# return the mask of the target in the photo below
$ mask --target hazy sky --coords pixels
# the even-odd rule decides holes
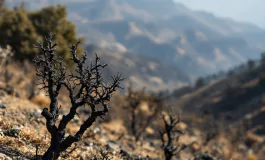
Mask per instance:
[[[265,8],[264,10],[265,4],[265,0],[174,0],[177,2],[181,2],[187,6],[192,9],[209,11],[213,13],[218,16],[226,17],[230,17],[236,20],[245,21],[253,23],[265,28]]]

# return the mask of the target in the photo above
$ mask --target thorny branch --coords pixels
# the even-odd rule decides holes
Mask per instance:
[[[112,76],[112,83],[108,84],[105,83],[100,72],[108,65],[99,64],[100,58],[95,54],[96,58],[94,63],[87,65],[87,53],[79,57],[77,54],[77,49],[80,41],[75,44],[70,46],[71,59],[76,65],[74,73],[66,68],[63,63],[62,58],[56,55],[56,46],[59,44],[51,42],[55,34],[49,33],[48,37],[45,37],[47,47],[43,42],[39,42],[34,46],[40,49],[41,55],[37,56],[34,61],[38,67],[36,74],[41,82],[42,88],[46,90],[51,101],[49,108],[43,108],[42,114],[46,119],[46,126],[53,138],[57,133],[60,136],[64,137],[67,124],[77,115],[77,109],[81,106],[87,105],[90,106],[92,112],[88,118],[83,123],[76,134],[68,136],[61,141],[61,149],[62,151],[69,147],[73,143],[78,141],[86,130],[86,129],[90,127],[97,118],[106,115],[109,109],[107,103],[118,87],[121,88],[119,83],[125,79],[119,74]],[[63,86],[68,90],[71,103],[70,113],[64,115],[58,126],[55,125],[59,115],[58,96]],[[96,106],[101,104],[104,108],[100,110]]]

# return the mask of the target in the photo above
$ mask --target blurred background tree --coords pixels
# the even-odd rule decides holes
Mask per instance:
[[[198,88],[203,87],[205,85],[205,81],[203,77],[199,77],[196,81],[195,83],[195,87]]]
[[[0,44],[5,46],[6,45],[10,45],[15,53],[14,58],[20,60],[28,59],[32,59],[37,52],[39,50],[33,48],[31,44],[35,43],[36,39],[39,39],[36,30],[32,24],[32,23],[28,17],[28,14],[26,10],[21,6],[22,7],[18,7],[13,10],[9,10],[5,11],[1,20],[0,21],[0,30],[5,32],[0,32]]]
[[[37,39],[42,41],[41,37],[50,31],[56,32],[55,41],[60,42],[60,44],[57,49],[57,53],[61,56],[65,56],[66,60],[70,58],[70,53],[68,52],[68,48],[71,44],[75,44],[79,40],[83,41],[83,38],[77,37],[76,29],[75,25],[71,22],[67,20],[67,12],[65,7],[61,5],[53,6],[49,6],[37,11],[27,11],[23,5],[18,6],[13,9],[4,9],[4,4],[0,2],[0,12],[2,11],[0,18],[0,30],[4,31],[6,32],[0,32],[0,45],[10,45],[15,53],[14,58],[18,60],[24,60],[28,59],[30,60],[36,55],[38,50],[33,48],[31,44],[35,44]],[[84,51],[80,48],[78,51],[79,54]],[[72,65],[72,62],[67,64]]]
[[[52,29],[52,32],[56,33],[55,37],[55,41],[60,43],[61,47],[57,47],[57,53],[61,55],[63,55],[64,54],[65,58],[68,59],[70,58],[71,54],[67,53],[70,51],[68,47],[70,44],[74,44],[79,40],[83,41],[83,38],[77,37],[76,29],[75,24],[67,20],[67,11],[65,7],[61,5],[56,5],[58,6],[51,6],[44,8],[39,11],[31,12],[29,15],[29,17],[36,30],[39,35],[45,35],[48,31]],[[78,53],[82,53],[82,49],[79,47],[77,51]]]
[[[253,70],[253,69],[255,66],[255,61],[250,59],[247,61],[248,69],[249,71]]]
[[[260,61],[262,69],[263,68],[265,68],[264,65],[265,67],[265,52],[263,52],[262,51]]]

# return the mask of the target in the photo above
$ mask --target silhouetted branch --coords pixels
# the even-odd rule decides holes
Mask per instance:
[[[40,89],[45,89],[47,92],[51,101],[49,108],[43,108],[42,114],[46,120],[46,126],[52,137],[51,141],[51,145],[46,153],[44,154],[43,159],[49,159],[52,157],[56,159],[60,156],[60,153],[68,148],[75,142],[79,141],[84,133],[93,123],[97,118],[106,115],[109,110],[107,103],[118,87],[120,89],[120,82],[124,80],[120,74],[114,75],[112,78],[112,82],[108,85],[104,83],[100,70],[105,68],[108,65],[103,65],[99,63],[100,58],[96,55],[95,63],[90,65],[86,65],[87,55],[85,54],[79,57],[77,54],[77,49],[80,42],[70,46],[70,51],[72,56],[71,59],[76,65],[74,73],[64,67],[62,59],[55,54],[57,43],[53,43],[52,40],[55,34],[49,33],[48,37],[45,37],[47,47],[45,47],[43,42],[39,42],[35,47],[39,48],[42,53],[33,60],[39,67],[36,74],[39,78],[43,87]],[[79,107],[85,105],[90,106],[92,112],[88,118],[83,123],[76,134],[65,137],[66,127],[70,121],[74,118],[75,115],[78,115],[77,110]],[[63,86],[68,90],[71,103],[70,113],[63,115],[62,119],[59,123],[58,128],[55,124],[59,116],[58,96]],[[104,107],[101,110],[96,107],[100,104]]]
[[[163,114],[162,116],[165,127],[165,129],[164,131],[160,131],[160,137],[162,142],[162,146],[161,147],[164,151],[165,159],[167,160],[171,160],[174,156],[178,156],[180,153],[180,152],[186,148],[186,145],[175,144],[174,141],[176,140],[177,142],[179,138],[183,133],[183,132],[179,130],[174,130],[175,126],[179,123],[179,116],[175,117],[171,114],[169,114],[167,115],[169,119],[166,118],[166,115]],[[176,133],[178,133],[181,135],[176,136]],[[163,137],[166,135],[167,138]]]

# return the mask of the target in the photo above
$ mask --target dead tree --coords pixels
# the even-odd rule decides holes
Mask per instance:
[[[103,79],[100,70],[105,68],[107,65],[98,64],[100,59],[96,54],[95,63],[92,63],[86,66],[87,54],[83,54],[80,58],[77,54],[77,48],[80,42],[78,42],[70,47],[71,59],[76,65],[74,73],[63,65],[62,57],[58,57],[56,54],[56,49],[57,43],[53,43],[52,41],[54,34],[49,33],[45,40],[46,43],[40,42],[34,46],[40,49],[41,54],[33,59],[38,67],[36,74],[41,82],[42,88],[46,90],[49,96],[51,103],[50,101],[49,109],[44,107],[42,114],[46,120],[46,127],[51,136],[50,146],[42,157],[43,160],[51,160],[57,159],[63,151],[64,151],[74,143],[79,141],[86,130],[95,122],[97,118],[106,115],[109,110],[107,103],[118,87],[120,89],[120,82],[124,80],[119,73],[118,75],[112,76],[112,81],[110,84],[106,84]],[[91,114],[89,116],[82,124],[77,132],[73,135],[66,136],[66,127],[73,118],[78,115],[77,110],[79,107],[85,105],[89,106],[91,110]],[[55,125],[58,119],[61,106],[58,106],[58,95],[64,86],[69,92],[69,97],[71,104],[70,110],[68,114],[62,116],[62,118],[57,126]],[[98,109],[101,104],[103,109]]]
[[[141,137],[145,131],[147,127],[148,128],[151,125],[153,121],[157,116],[161,110],[162,106],[163,106],[162,103],[163,103],[161,99],[156,97],[152,97],[150,98],[149,98],[148,102],[150,106],[150,109],[152,109],[152,113],[149,115],[147,116],[146,114],[144,121],[143,119],[144,124],[143,122],[142,124],[136,133],[138,133],[134,136],[136,137],[136,141],[138,141]],[[145,114],[147,113],[142,113]]]
[[[131,132],[137,142],[141,137],[146,129],[152,122],[159,112],[161,108],[162,104],[162,100],[160,98],[156,97],[152,97],[148,96],[145,92],[145,88],[141,89],[143,90],[139,92],[135,91],[133,91],[131,85],[128,89],[128,95],[126,98],[127,104],[128,105],[124,107],[129,110],[131,114],[130,125]],[[148,102],[149,108],[151,110],[152,110],[150,114],[149,115],[146,113],[142,113],[140,110],[140,104],[143,100],[144,101]]]
[[[170,160],[175,156],[179,156],[180,152],[186,148],[186,145],[176,144],[174,143],[178,141],[180,136],[185,133],[183,133],[183,131],[174,129],[175,127],[179,122],[179,116],[175,117],[171,114],[167,114],[169,119],[166,118],[166,115],[163,114],[162,116],[164,123],[165,127],[164,131],[160,131],[160,133],[162,144],[161,148],[164,150],[164,155],[166,160]],[[166,139],[165,137],[166,134]]]
[[[139,105],[144,98],[145,91],[143,87],[143,90],[140,92],[133,92],[131,86],[128,88],[128,97],[127,95],[126,99],[128,103],[128,105],[124,107],[127,109],[130,109],[131,115],[131,122],[130,126],[132,134],[137,140],[138,138],[137,134],[136,118],[137,114],[136,116],[136,110],[138,109]]]

